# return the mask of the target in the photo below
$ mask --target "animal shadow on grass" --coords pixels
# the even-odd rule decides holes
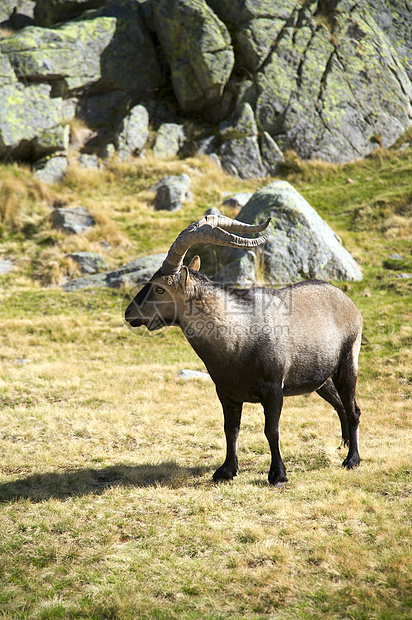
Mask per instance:
[[[33,502],[39,502],[54,498],[63,501],[70,498],[93,494],[98,495],[102,494],[108,489],[114,487],[134,487],[139,488],[163,486],[170,488],[177,488],[190,485],[194,478],[199,478],[205,472],[205,468],[182,468],[173,461],[153,465],[146,464],[134,466],[117,465],[100,469],[87,468],[81,469],[74,469],[63,472],[50,472],[34,474],[11,482],[0,484],[0,504],[27,499]]]

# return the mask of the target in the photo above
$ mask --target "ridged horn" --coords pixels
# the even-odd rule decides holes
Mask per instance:
[[[268,234],[253,239],[241,237],[233,233],[241,233],[254,234],[259,233],[266,229],[270,222],[270,217],[265,223],[258,225],[251,225],[237,221],[222,215],[208,215],[196,222],[191,224],[181,232],[171,246],[161,268],[162,275],[172,275],[178,273],[182,266],[184,258],[189,248],[194,245],[200,243],[209,243],[222,246],[252,248],[260,245],[266,242],[268,238]]]

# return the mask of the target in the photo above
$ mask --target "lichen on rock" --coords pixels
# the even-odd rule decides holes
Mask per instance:
[[[0,87],[0,109],[2,113],[0,117],[0,158],[10,157],[23,158],[40,157],[56,151],[63,151],[67,146],[67,132],[61,124],[61,106],[62,102],[60,98],[50,98],[50,86],[43,84],[32,84],[25,86],[19,82]]]
[[[186,112],[197,110],[219,101],[234,65],[234,55],[228,30],[203,0],[153,0],[154,16],[156,31],[170,67],[172,84],[181,109]]]

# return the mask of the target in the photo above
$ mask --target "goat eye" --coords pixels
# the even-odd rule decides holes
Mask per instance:
[[[157,287],[155,290],[156,293],[160,295],[164,293],[164,289],[160,287]]]

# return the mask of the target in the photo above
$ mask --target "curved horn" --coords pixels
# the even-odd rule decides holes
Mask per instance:
[[[183,260],[189,248],[193,245],[200,243],[211,243],[216,245],[234,247],[255,247],[266,242],[268,238],[268,234],[253,239],[240,237],[232,233],[246,233],[251,234],[261,232],[266,229],[270,221],[270,217],[264,224],[258,225],[252,225],[236,221],[228,217],[220,215],[209,215],[190,225],[181,232],[170,248],[166,258],[162,264],[161,271],[164,275],[172,275],[179,272],[183,263]]]

